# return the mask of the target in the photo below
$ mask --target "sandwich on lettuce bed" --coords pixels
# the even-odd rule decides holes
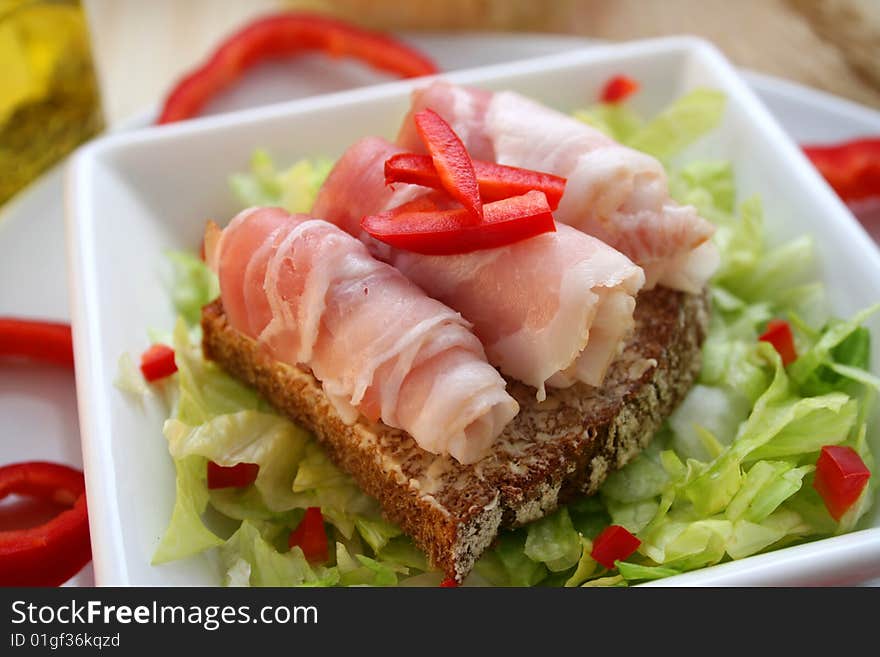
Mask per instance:
[[[279,172],[265,152],[255,153],[251,172],[230,179],[245,209],[224,228],[208,226],[203,254],[171,253],[169,293],[180,318],[171,334],[156,333],[141,367],[151,387],[124,355],[118,385],[134,394],[164,393],[170,410],[163,430],[177,471],[177,502],[153,559],[158,564],[218,549],[224,583],[232,585],[621,585],[660,578],[853,528],[871,504],[873,459],[865,438],[877,378],[867,372],[871,336],[861,324],[873,307],[846,321],[827,316],[821,283],[816,282],[809,235],[781,245],[765,244],[760,198],[738,198],[732,167],[725,161],[681,161],[680,151],[713,129],[723,115],[724,97],[714,90],[694,90],[646,122],[616,97],[569,117],[514,93],[462,88],[440,81],[418,89],[395,144],[366,135],[335,162],[305,159]]]

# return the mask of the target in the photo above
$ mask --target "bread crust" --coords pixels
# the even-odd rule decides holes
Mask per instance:
[[[356,480],[363,490],[378,499],[386,517],[400,526],[428,556],[432,564],[460,582],[500,531],[536,520],[578,495],[595,493],[609,472],[621,467],[639,453],[690,389],[700,369],[700,347],[708,330],[708,295],[689,295],[661,287],[639,294],[635,312],[635,329],[623,352],[612,365],[601,388],[578,384],[566,389],[549,389],[546,401],[536,402],[534,389],[510,380],[507,387],[522,409],[497,440],[489,456],[470,466],[424,452],[407,433],[361,418],[350,426],[343,422],[310,372],[274,360],[258,343],[233,329],[227,322],[220,299],[203,308],[203,353],[237,378],[254,387],[281,412],[314,433],[333,461]]]

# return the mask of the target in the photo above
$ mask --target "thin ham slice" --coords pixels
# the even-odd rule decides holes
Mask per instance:
[[[371,257],[363,244],[331,224],[303,215],[291,215],[279,208],[253,208],[238,214],[220,234],[215,226],[206,233],[206,258],[218,272],[224,309],[232,327],[264,345],[275,359],[290,365],[309,367],[345,422],[351,423],[360,415],[407,431],[423,449],[436,454],[449,454],[462,463],[472,463],[483,457],[497,436],[518,411],[518,404],[505,390],[505,381],[487,361],[482,346],[460,314],[429,297],[394,268]]]
[[[680,206],[669,198],[666,174],[661,164],[654,158],[619,144],[592,127],[513,92],[489,92],[438,81],[413,93],[412,111],[403,124],[397,142],[406,150],[424,152],[413,124],[412,113],[431,107],[452,125],[474,158],[551,173],[567,178],[565,193],[554,216],[558,220],[596,237],[622,252],[645,269],[646,289],[658,284],[694,293],[699,292],[717,267],[719,255],[710,241],[715,228],[690,206]]]
[[[451,256],[430,256],[397,250],[372,239],[359,226],[363,215],[386,211],[431,190],[407,184],[384,185],[384,161],[402,149],[380,138],[366,138],[353,145],[338,161],[319,193],[312,212],[362,239],[374,255],[390,263],[429,294],[458,311],[472,323],[485,348],[490,362],[504,373],[536,388],[539,400],[545,397],[545,384],[561,387],[580,381],[599,386],[608,367],[633,324],[634,297],[644,282],[643,271],[620,253],[599,240],[561,224],[554,233],[548,233],[504,247]]]

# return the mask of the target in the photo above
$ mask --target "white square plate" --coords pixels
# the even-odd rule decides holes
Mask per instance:
[[[211,558],[199,557],[156,568],[148,562],[169,518],[174,496],[174,471],[160,429],[165,416],[158,404],[137,405],[112,386],[120,353],[142,351],[147,327],[170,327],[175,317],[158,272],[164,249],[197,247],[206,218],[228,219],[238,210],[226,184],[229,172],[245,170],[254,147],[269,147],[280,163],[307,156],[337,156],[355,139],[372,133],[392,137],[408,104],[409,91],[424,80],[392,83],[162,127],[109,136],[84,148],[75,158],[68,177],[68,252],[80,422],[89,499],[96,582],[101,585],[208,585],[220,582]],[[758,192],[763,197],[771,239],[778,242],[807,232],[816,235],[821,274],[831,293],[834,312],[845,316],[876,301],[880,292],[880,251],[735,72],[712,46],[692,38],[674,38],[598,47],[535,59],[447,74],[451,81],[494,89],[513,89],[566,111],[589,103],[608,76],[624,71],[643,82],[635,107],[649,115],[693,87],[708,86],[725,91],[729,101],[723,124],[693,154],[722,156],[734,162],[741,198]],[[859,531],[663,580],[662,585],[775,585],[857,581],[880,574],[880,516],[876,505]],[[871,369],[880,372],[880,359],[875,351]],[[876,429],[870,439],[880,453]]]

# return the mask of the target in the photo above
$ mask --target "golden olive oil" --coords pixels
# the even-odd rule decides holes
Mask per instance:
[[[102,129],[103,125],[98,88],[91,57],[85,13],[77,0],[0,0],[0,205],[7,200],[45,169]]]

